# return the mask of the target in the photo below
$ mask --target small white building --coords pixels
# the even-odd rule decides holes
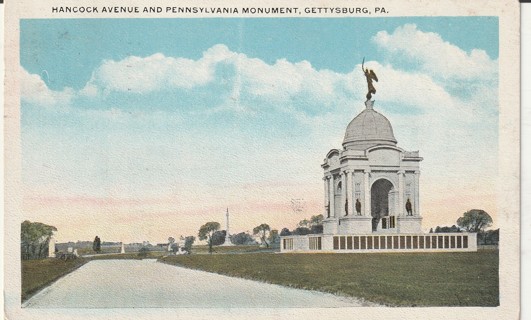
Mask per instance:
[[[422,233],[422,218],[419,199],[419,189],[420,163],[423,159],[417,151],[407,151],[398,147],[391,123],[386,117],[374,109],[374,101],[366,100],[364,109],[347,126],[341,149],[333,149],[328,152],[321,166],[324,171],[324,209],[323,234],[302,236],[286,236],[281,238],[281,252],[318,250],[338,252],[397,251],[477,251],[476,234],[463,233],[427,234]]]

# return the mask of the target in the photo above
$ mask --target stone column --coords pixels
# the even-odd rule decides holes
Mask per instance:
[[[357,215],[355,210],[354,205],[356,202],[356,200],[354,196],[355,191],[354,188],[354,172],[353,170],[349,170],[347,174],[347,179],[348,191],[347,195],[348,201],[348,214],[353,216]]]
[[[414,199],[414,203],[413,214],[417,216],[420,216],[419,197],[419,181],[420,171],[415,171],[415,181],[414,186],[415,184]]]
[[[338,216],[343,216],[345,215],[345,211],[346,191],[347,187],[346,176],[346,171],[343,171],[340,173],[341,177],[341,187],[342,185],[341,192],[341,196],[340,205],[341,203],[340,210],[341,214]]]
[[[328,188],[329,194],[330,212],[330,216],[333,217],[337,216],[336,215],[335,210],[335,202],[334,204],[335,197],[334,182],[334,178],[332,175],[329,180],[329,190]]]
[[[364,196],[363,211],[365,216],[371,216],[371,199],[369,181],[370,170],[365,170],[364,173]]]
[[[324,202],[325,214],[323,215],[326,219],[328,217],[329,207],[328,209],[329,201],[329,180],[328,182],[329,177],[327,176],[326,175],[323,179],[324,183]]]
[[[324,184],[325,193],[324,198],[324,203],[325,212],[323,216],[328,219],[330,214],[331,216],[332,212],[330,206],[329,208],[330,200],[330,176],[326,176],[323,178]]]
[[[401,170],[397,172],[398,176],[398,190],[399,188],[398,197],[399,197],[398,202],[399,209],[398,214],[400,216],[404,216],[405,209],[404,196],[405,189],[404,182],[404,177],[405,171]]]

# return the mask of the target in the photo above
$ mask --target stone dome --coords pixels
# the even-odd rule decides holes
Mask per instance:
[[[397,142],[394,136],[392,127],[390,121],[384,116],[376,111],[372,107],[373,101],[366,103],[366,109],[364,110],[351,121],[347,127],[343,143],[344,149],[350,149],[363,150],[378,145],[389,145],[396,146]]]

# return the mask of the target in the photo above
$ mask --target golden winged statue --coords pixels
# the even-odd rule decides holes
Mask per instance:
[[[362,71],[363,71],[367,81],[368,88],[368,92],[366,96],[368,102],[371,98],[373,96],[371,95],[376,93],[376,90],[373,84],[373,80],[377,82],[378,82],[378,79],[376,75],[373,70],[369,70],[368,68],[364,68],[364,59],[363,57],[362,67]]]

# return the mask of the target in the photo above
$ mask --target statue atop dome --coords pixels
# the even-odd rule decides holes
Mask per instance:
[[[372,94],[376,94],[376,90],[373,84],[373,80],[377,82],[378,82],[378,79],[376,75],[373,70],[369,70],[368,68],[364,68],[364,59],[363,57],[362,66],[362,71],[363,71],[367,81],[368,88],[368,92],[366,96],[368,102],[372,98]]]

